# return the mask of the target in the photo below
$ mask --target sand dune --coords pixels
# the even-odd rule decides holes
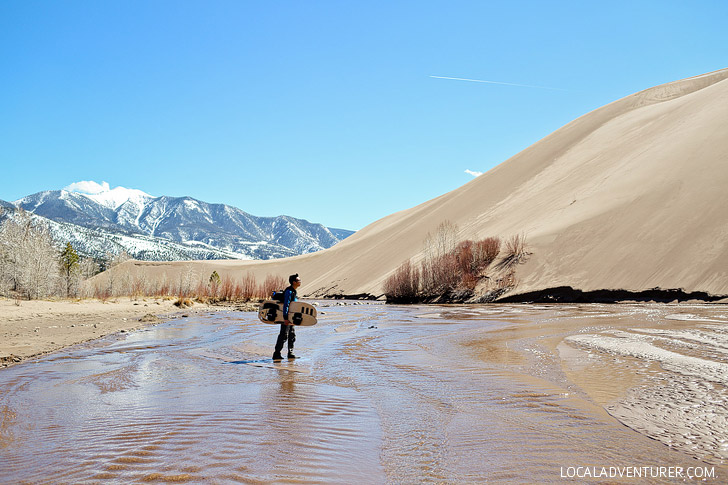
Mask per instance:
[[[201,275],[216,270],[221,274],[250,270],[262,279],[268,273],[286,275],[298,271],[304,280],[302,294],[363,293],[380,294],[383,280],[406,259],[420,257],[425,236],[446,219],[460,226],[462,239],[526,234],[533,257],[519,269],[519,293],[567,285],[580,290],[674,288],[728,295],[728,89],[728,69],[651,88],[619,100],[580,117],[462,187],[413,208],[390,215],[370,225],[328,250],[293,258],[263,262],[126,263],[120,270],[175,274],[191,267]]]

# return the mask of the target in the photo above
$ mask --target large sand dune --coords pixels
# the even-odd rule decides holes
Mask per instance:
[[[424,238],[446,219],[458,225],[463,239],[526,234],[532,256],[518,271],[519,283],[516,294],[567,285],[580,290],[617,289],[636,291],[657,287],[701,291],[719,295],[728,295],[728,68],[715,72],[651,88],[619,100],[580,117],[462,187],[413,208],[390,215],[370,225],[328,250],[293,258],[263,262],[125,263],[124,268],[172,275],[192,265],[199,274],[251,271],[257,275],[300,273],[304,281],[302,294],[380,294],[383,280],[406,259],[420,256]]]

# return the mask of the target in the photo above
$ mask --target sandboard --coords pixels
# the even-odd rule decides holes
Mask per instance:
[[[296,301],[289,304],[289,319],[295,326],[310,326],[317,324],[317,312],[315,307],[309,303]],[[284,324],[283,313],[283,303],[273,300],[266,300],[260,304],[258,315],[259,319],[264,323],[273,324]]]

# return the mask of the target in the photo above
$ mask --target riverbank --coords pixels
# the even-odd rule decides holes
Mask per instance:
[[[258,304],[208,304],[194,303],[192,307],[180,308],[174,305],[175,299],[152,298],[138,299],[120,298],[104,301],[94,299],[74,300],[16,300],[1,298],[0,303],[0,368],[5,367],[77,344],[119,332],[128,332],[145,326],[158,324],[173,318],[210,311],[232,310],[253,311]]]

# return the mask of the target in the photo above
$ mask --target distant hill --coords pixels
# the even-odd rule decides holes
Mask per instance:
[[[330,249],[303,256],[268,262],[227,262],[214,265],[219,274],[246,269],[261,277],[268,273],[300,273],[304,283],[300,293],[311,295],[382,293],[382,283],[405,259],[420,260],[426,235],[447,219],[459,226],[461,239],[525,234],[533,256],[518,269],[519,293],[567,287],[585,291],[608,289],[634,291],[681,288],[687,292],[699,291],[728,296],[728,101],[728,68],[715,72],[647,89],[609,104],[580,117],[458,189],[375,222]],[[177,272],[179,265],[172,263],[153,270],[143,264],[126,266],[125,270]],[[214,266],[198,263],[202,274]]]

